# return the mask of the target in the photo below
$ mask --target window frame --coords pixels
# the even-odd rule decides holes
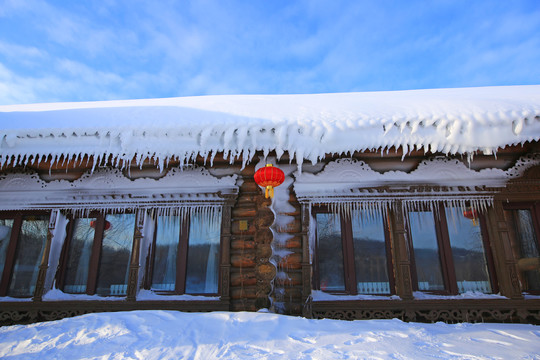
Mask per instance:
[[[104,213],[94,211],[82,216],[75,216],[71,214],[67,216],[68,220],[66,237],[62,249],[59,262],[60,266],[56,276],[57,288],[64,291],[65,283],[67,272],[67,266],[70,254],[70,247],[73,237],[76,220],[81,219],[96,218],[96,224],[94,230],[94,236],[92,243],[91,252],[89,262],[86,289],[85,293],[75,293],[72,295],[96,295],[103,241],[105,229],[105,219],[107,215],[111,214],[110,212]],[[135,241],[136,232],[134,228],[132,247]],[[137,216],[135,212],[128,211],[121,214],[133,214]],[[127,295],[117,295],[109,294],[108,296],[124,297]],[[130,249],[130,262],[134,249]],[[135,229],[137,226],[137,219],[135,219]],[[131,265],[128,261],[127,268]]]
[[[178,237],[176,263],[176,268],[175,287],[174,291],[166,290],[152,289],[154,268],[156,253],[156,245],[158,229],[158,216],[151,220],[154,226],[152,241],[149,253],[147,258],[147,262],[144,283],[144,290],[150,290],[159,295],[182,295],[205,296],[220,296],[222,292],[222,284],[221,280],[222,274],[221,270],[222,262],[222,252],[224,240],[223,229],[224,214],[222,209],[220,228],[220,235],[218,267],[218,284],[216,293],[186,293],[186,281],[188,266],[190,225],[191,211],[185,213],[185,216],[181,217],[180,231]]]
[[[343,275],[345,291],[324,291],[330,294],[343,295],[390,296],[396,294],[395,279],[391,247],[391,235],[389,227],[386,225],[389,214],[383,214],[383,228],[385,243],[386,263],[390,293],[376,294],[358,294],[358,286],[356,278],[356,269],[353,234],[352,218],[336,213],[335,215],[340,217],[341,235],[343,259]],[[319,243],[317,235],[317,224],[316,215],[321,213],[326,214],[331,214],[329,207],[324,205],[320,205],[311,207],[311,215],[314,225],[315,246],[313,258],[313,281],[312,286],[314,290],[321,290],[320,286],[319,251]]]
[[[533,225],[535,232],[536,237],[537,247],[540,253],[540,201],[518,201],[516,202],[507,202],[503,204],[503,210],[507,211],[516,210],[528,210],[531,212],[531,216],[533,220]],[[518,235],[515,228],[515,218],[510,219],[509,229],[511,229],[511,234],[512,250],[514,244],[520,245],[518,241]],[[522,282],[520,281],[521,292],[526,292],[532,295],[540,295],[540,290],[527,290],[523,289]],[[518,270],[520,280],[522,276],[522,271]],[[516,265],[517,263],[517,259],[515,252],[514,255],[516,258]]]
[[[7,294],[12,280],[14,268],[16,260],[17,249],[20,238],[21,227],[24,217],[31,216],[43,216],[45,215],[49,217],[48,224],[50,221],[51,212],[44,210],[37,210],[33,211],[4,211],[0,212],[0,219],[13,219],[13,224],[9,242],[6,251],[6,258],[0,281],[0,297],[10,296]],[[33,297],[37,290],[37,282],[35,285],[34,293],[29,297]],[[43,245],[45,248],[47,239],[45,237]],[[38,271],[41,264],[41,258],[38,266]],[[26,295],[20,298],[28,298]],[[49,231],[48,226],[47,227],[47,231]]]
[[[456,272],[448,228],[445,205],[443,202],[431,208],[426,206],[421,206],[417,209],[405,213],[405,227],[407,234],[407,245],[409,249],[411,272],[412,290],[430,294],[445,295],[460,295],[457,281]],[[431,212],[434,219],[435,233],[437,237],[438,253],[444,286],[444,290],[419,290],[412,232],[410,226],[409,212]],[[490,244],[488,230],[485,217],[482,213],[478,213],[478,218],[482,242],[488,275],[491,288],[491,294],[495,294],[499,292],[499,288],[494,265],[493,255]]]

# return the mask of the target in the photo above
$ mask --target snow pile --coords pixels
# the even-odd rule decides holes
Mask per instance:
[[[0,357],[6,359],[214,359],[466,359],[537,359],[540,352],[540,327],[526,324],[433,324],[405,323],[399,320],[369,320],[359,321],[315,320],[265,313],[235,313],[221,312],[198,314],[167,311],[136,311],[117,313],[93,314],[53,322],[0,328]]]
[[[406,152],[415,149],[434,152],[470,154],[477,151],[492,153],[500,147],[540,140],[540,85],[496,87],[330,94],[292,95],[240,95],[116,101],[0,106],[0,158],[0,164],[24,164],[52,156],[53,160],[65,159],[80,160],[86,155],[94,156],[98,163],[109,156],[128,163],[134,160],[139,163],[148,158],[157,162],[161,167],[170,159],[178,159],[182,165],[189,162],[199,155],[212,159],[219,151],[232,161],[238,158],[245,163],[251,160],[256,151],[268,152],[274,150],[279,158],[286,151],[300,166],[305,159],[315,162],[328,153],[344,154],[356,151],[401,148]]]

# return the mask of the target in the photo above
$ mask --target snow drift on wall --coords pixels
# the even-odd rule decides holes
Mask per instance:
[[[241,159],[244,164],[252,159],[256,151],[268,152],[275,150],[278,158],[286,151],[300,166],[305,159],[315,162],[326,154],[344,154],[356,151],[402,148],[405,154],[414,149],[434,152],[470,154],[479,150],[489,154],[501,147],[540,140],[540,85],[496,87],[302,95],[237,95],[192,97],[161,99],[0,106],[0,165],[13,164],[24,164],[52,156],[53,160],[80,159],[88,154],[99,161],[110,156],[128,163],[134,160],[139,163],[146,159],[152,159],[162,166],[169,160],[174,159],[185,165],[199,155],[211,158],[222,151],[229,160]]]

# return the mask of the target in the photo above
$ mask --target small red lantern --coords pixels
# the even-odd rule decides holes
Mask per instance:
[[[268,163],[265,167],[261,168],[255,173],[254,177],[255,181],[258,185],[266,188],[265,193],[265,198],[273,198],[273,188],[282,184],[285,180],[285,176],[282,170],[269,164]]]
[[[111,226],[111,223],[109,221],[105,220],[104,230],[109,230]],[[93,219],[90,223],[90,227],[93,228],[95,228],[96,224],[96,221],[94,220]]]
[[[478,213],[475,209],[470,208],[464,211],[463,212],[463,216],[468,219],[472,220],[474,226],[476,226],[477,225]]]

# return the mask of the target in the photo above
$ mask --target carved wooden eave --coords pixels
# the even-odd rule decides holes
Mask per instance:
[[[35,173],[14,173],[0,176],[0,210],[70,209],[75,210],[93,210],[106,209],[120,211],[137,208],[178,208],[220,205],[231,203],[238,193],[238,187],[236,183],[236,175],[226,176],[219,178],[212,175],[204,167],[190,166],[182,169],[176,168],[171,169],[166,175],[159,179],[147,178],[129,179],[118,169],[112,168],[102,169],[87,173],[75,181],[59,180],[47,182],[43,180]]]
[[[505,189],[496,195],[494,199],[506,202],[508,201],[521,202],[540,201],[540,166],[536,166],[534,167],[530,167],[524,170],[522,176],[513,179],[508,182]]]
[[[495,195],[501,192],[511,180],[520,178],[526,170],[540,164],[540,154],[530,154],[519,159],[514,166],[506,170],[491,168],[477,171],[469,168],[460,160],[444,157],[436,157],[422,161],[412,172],[392,171],[381,173],[373,170],[363,161],[352,159],[341,159],[328,163],[322,171],[316,174],[295,172],[294,190],[300,202],[306,204],[328,204],[335,207],[360,207],[377,208],[395,206],[398,199],[403,206],[409,207],[422,204],[430,204],[441,201],[455,206],[463,206],[469,204],[476,208],[483,208],[492,202]]]

